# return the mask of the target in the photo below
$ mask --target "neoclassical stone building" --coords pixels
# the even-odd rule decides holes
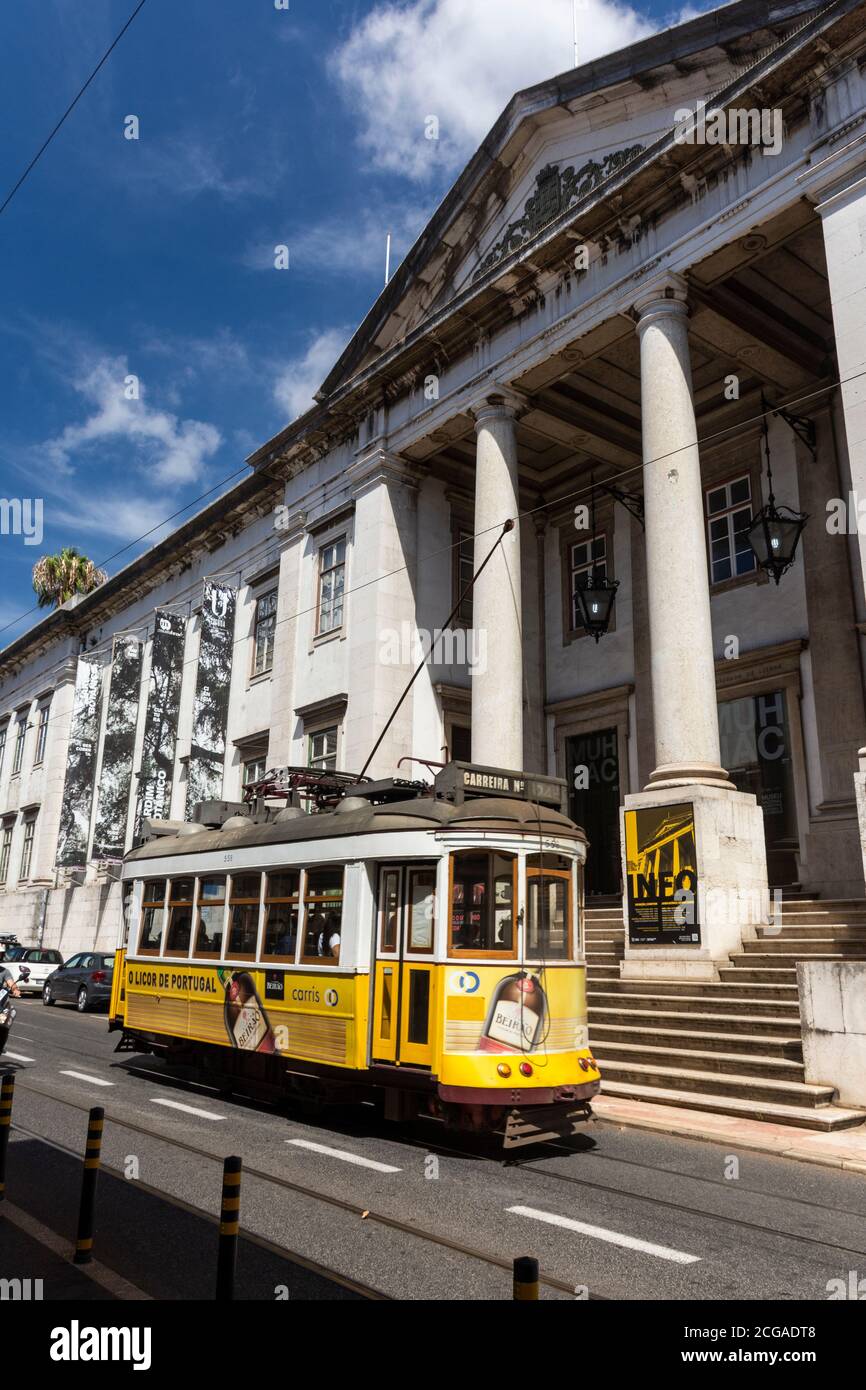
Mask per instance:
[[[717,883],[802,887],[836,900],[865,894],[854,779],[865,738],[866,516],[858,530],[857,497],[866,497],[866,3],[742,0],[514,96],[321,387],[315,407],[254,453],[243,483],[88,597],[51,614],[0,655],[0,929],[72,947],[113,942],[121,900],[113,866],[143,809],[183,818],[192,784],[233,801],[265,764],[305,763],[359,771],[414,669],[455,605],[460,609],[384,739],[370,771],[417,776],[424,770],[401,759],[470,757],[477,763],[554,772],[568,779],[573,810],[591,838],[588,892],[621,891],[621,807],[627,797],[696,802]],[[769,498],[768,460],[776,502],[809,516],[793,566],[777,586],[758,565],[744,533]],[[608,632],[596,643],[579,621],[579,583],[593,568],[619,584]],[[181,644],[171,659],[155,643],[160,623]],[[471,595],[465,580],[500,541]],[[130,657],[120,698],[120,650]]]

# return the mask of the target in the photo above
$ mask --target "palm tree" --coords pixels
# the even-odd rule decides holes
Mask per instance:
[[[74,547],[64,547],[59,554],[42,556],[33,568],[32,580],[40,608],[52,605],[59,607],[77,594],[88,594],[107,581],[108,575]]]

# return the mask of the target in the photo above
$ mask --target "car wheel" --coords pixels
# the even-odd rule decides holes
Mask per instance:
[[[88,993],[86,987],[82,986],[77,995],[77,1008],[79,1012],[85,1012],[88,1008]]]
[[[44,1005],[49,1006],[54,1006],[56,1002],[52,995],[51,986],[47,984],[43,988],[42,996]]]

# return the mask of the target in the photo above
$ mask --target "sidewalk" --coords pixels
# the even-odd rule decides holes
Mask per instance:
[[[71,1246],[27,1216],[8,1201],[0,1204],[0,1280],[5,1281],[0,1290],[0,1301],[32,1302],[49,1301],[113,1301],[119,1296],[71,1263]]]
[[[684,1109],[673,1106],[601,1096],[593,1101],[593,1113],[598,1119],[608,1123],[727,1144],[732,1147],[745,1148],[798,1160],[866,1174],[866,1113],[863,1126],[834,1133],[821,1133],[797,1127]]]

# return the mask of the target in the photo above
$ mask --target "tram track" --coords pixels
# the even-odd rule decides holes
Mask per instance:
[[[244,1163],[244,1177],[272,1185],[354,1216],[367,1222],[427,1243],[512,1274],[512,1261],[400,1219],[280,1176],[249,1166]],[[105,1122],[216,1164],[222,1169],[225,1156],[115,1115],[105,1106]],[[89,1114],[90,1106],[16,1080],[17,1088],[85,1114]],[[540,1271],[539,1285],[576,1298],[576,1286]],[[13,1119],[12,1128],[33,1138],[50,1144],[79,1159],[80,1153],[48,1136],[27,1129]],[[271,1244],[271,1248],[288,1257],[310,1265],[310,1261],[285,1248]],[[588,1294],[590,1301],[610,1301],[620,1296],[593,1291]],[[201,1214],[201,1210],[170,1196],[168,1200]],[[258,1241],[264,1239],[242,1228],[242,1234]],[[119,1171],[103,1164],[106,1171],[121,1177],[125,1176]],[[377,1290],[372,1290],[380,1298],[391,1297]],[[151,1189],[158,1197],[167,1195]]]

